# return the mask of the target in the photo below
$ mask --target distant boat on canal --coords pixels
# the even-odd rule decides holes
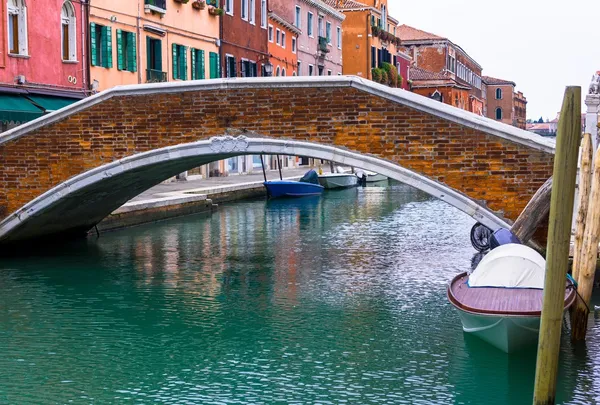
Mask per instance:
[[[363,173],[366,175],[366,182],[369,183],[379,182],[388,180],[388,177],[378,173],[366,170],[359,169],[356,174],[361,180]]]
[[[534,250],[522,244],[511,243],[496,247],[485,256],[470,275],[465,272],[456,276],[448,285],[447,294],[450,303],[458,309],[464,332],[471,333],[507,353],[511,353],[536,344],[538,338],[541,313],[545,272],[545,259]],[[565,311],[572,305],[576,297],[575,287],[567,280],[565,285],[564,306]]]
[[[324,187],[319,184],[318,175],[314,170],[309,170],[299,181],[287,181],[283,180],[271,181],[266,181],[263,183],[266,188],[270,198],[296,197],[313,196],[322,194]]]
[[[327,189],[334,189],[354,187],[358,185],[359,178],[356,174],[352,173],[348,173],[344,171],[341,167],[336,167],[335,173],[324,173],[318,175],[318,181],[320,185]]]

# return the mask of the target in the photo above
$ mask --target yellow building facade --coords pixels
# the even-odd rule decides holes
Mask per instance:
[[[218,0],[93,0],[90,6],[89,29],[90,74],[93,90],[100,91],[119,85],[213,78],[220,78],[219,53],[219,32],[221,9],[218,8]]]

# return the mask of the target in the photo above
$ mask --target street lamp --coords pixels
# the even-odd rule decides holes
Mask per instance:
[[[271,77],[273,73],[273,66],[268,60],[267,62],[263,64],[264,73],[266,77]]]

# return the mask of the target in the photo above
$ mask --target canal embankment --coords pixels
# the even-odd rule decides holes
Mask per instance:
[[[113,212],[96,226],[99,232],[115,230],[164,220],[192,214],[209,214],[217,208],[219,204],[259,197],[265,195],[265,189],[263,185],[264,177],[262,172],[257,173],[181,181],[174,181],[164,182],[142,193]],[[283,180],[298,180],[309,168],[283,169]],[[269,180],[279,179],[279,172],[269,170],[266,174]],[[90,232],[96,232],[96,228]]]

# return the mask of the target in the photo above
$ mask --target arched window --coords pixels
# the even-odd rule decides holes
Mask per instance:
[[[502,90],[501,88],[497,88],[496,91],[496,99],[502,99]]]
[[[292,76],[296,76],[297,75],[295,71],[294,71],[292,75]]]
[[[62,59],[66,61],[76,61],[76,25],[75,12],[72,3],[69,1],[65,1],[62,7],[61,14],[61,28],[62,50]]]
[[[496,107],[496,118],[497,120],[501,120],[502,118],[502,110],[499,106],[497,109]]]
[[[281,67],[277,66],[276,71],[276,76],[280,76],[280,68]]]
[[[286,72],[285,68],[283,68],[281,74],[281,76],[286,76]]]
[[[10,54],[27,55],[27,12],[24,0],[8,0],[7,6],[8,16],[8,48]]]

